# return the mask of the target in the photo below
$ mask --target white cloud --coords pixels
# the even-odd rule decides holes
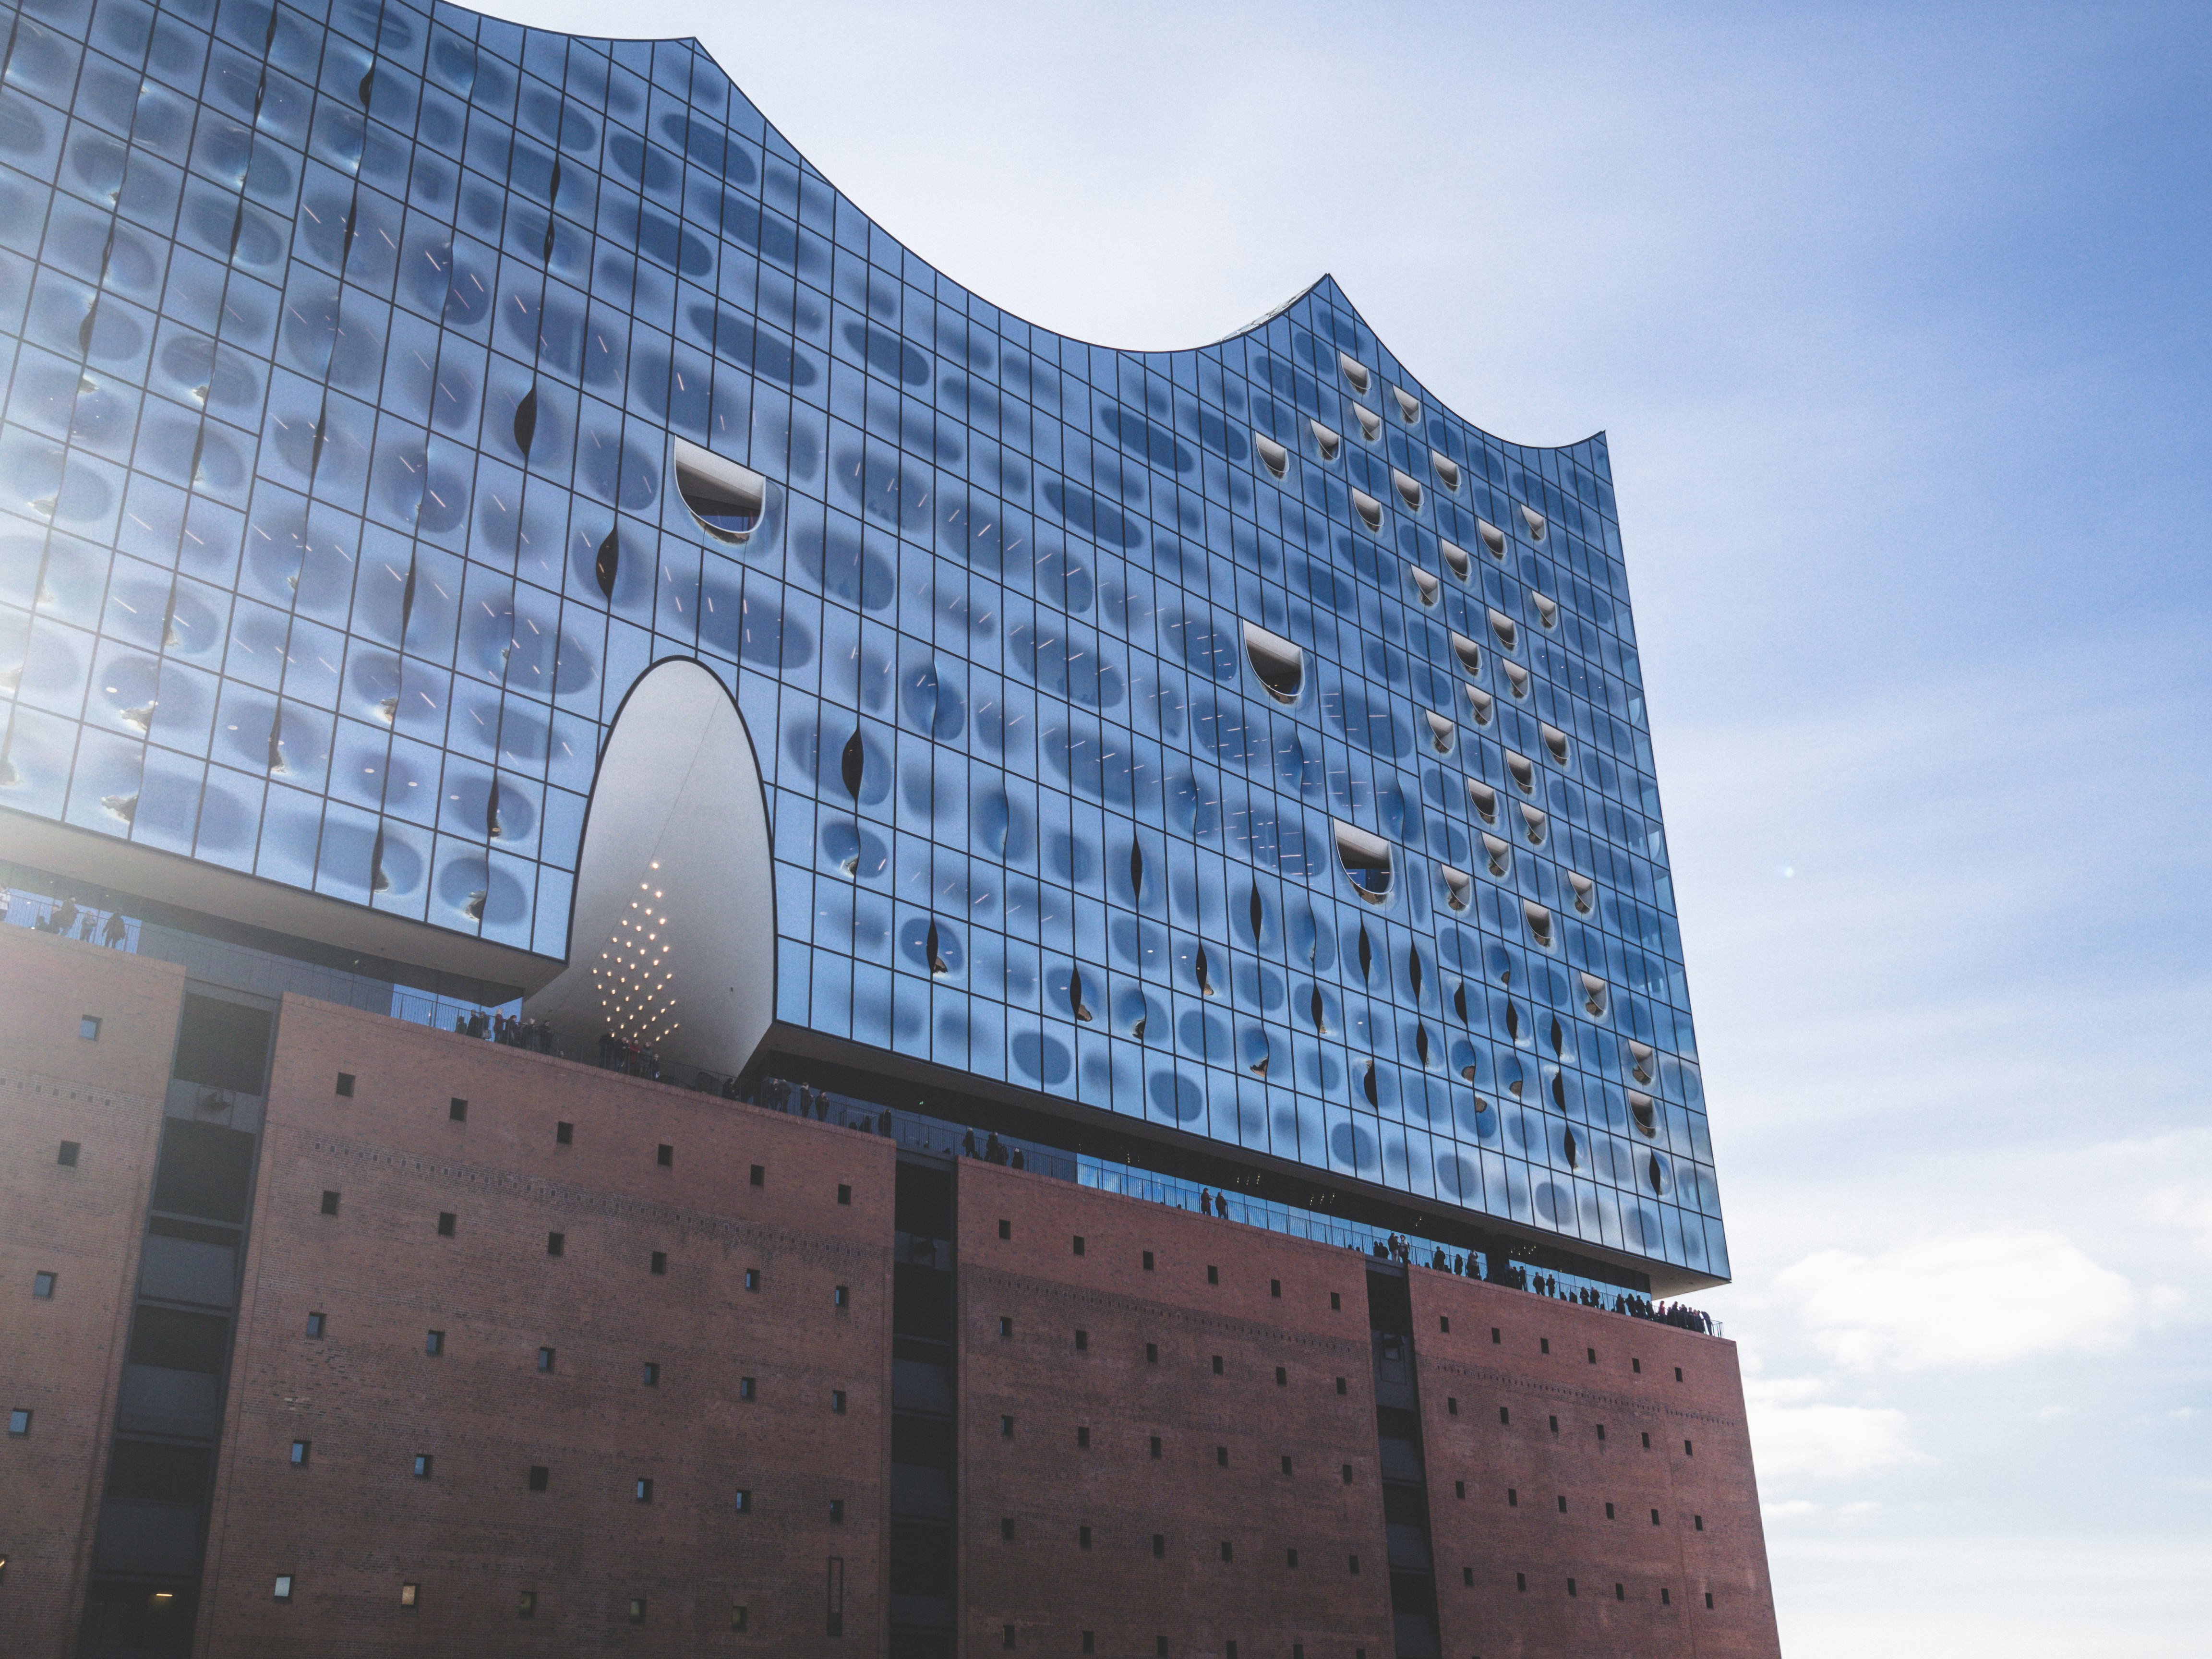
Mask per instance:
[[[1777,1274],[1777,1283],[1815,1343],[1833,1359],[1853,1367],[1915,1370],[1944,1367],[2002,1365],[2040,1354],[2112,1351],[2127,1345],[2140,1329],[2179,1305],[2178,1291],[2139,1288],[2121,1274],[2097,1264],[2061,1233],[1990,1230],[1938,1237],[1873,1255],[1828,1249],[1807,1257]]]
[[[2151,1194],[2147,1207],[2152,1220],[2191,1233],[2196,1249],[2212,1255],[2212,1183],[2195,1186],[2177,1185],[2162,1188]]]
[[[1838,1404],[1817,1399],[1825,1385],[1806,1378],[1765,1379],[1746,1377],[1747,1409],[1758,1475],[1763,1488],[1788,1490],[1806,1482],[1860,1481],[1898,1468],[1930,1461],[1912,1445],[1911,1421],[1904,1412],[1889,1407]],[[1768,1505],[1768,1515],[1788,1519],[1820,1509],[1819,1505],[1796,1499]]]

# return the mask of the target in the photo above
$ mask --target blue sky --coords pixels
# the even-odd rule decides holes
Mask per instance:
[[[2212,11],[2200,6],[936,7],[550,1],[507,15],[584,31],[698,35],[791,141],[878,221],[979,293],[1045,325],[1111,344],[1188,346],[1229,333],[1328,270],[1424,382],[1486,429],[1532,443],[1609,431],[1738,1284],[1710,1297],[1746,1359],[1784,1648],[1792,1656],[2200,1656],[2212,1642],[2212,969],[2206,960],[2212,435]]]

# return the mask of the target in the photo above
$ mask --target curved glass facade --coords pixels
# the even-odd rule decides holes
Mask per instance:
[[[694,657],[731,687],[760,756],[773,830],[780,1021],[1691,1270],[1728,1273],[1604,440],[1531,450],[1466,424],[1399,364],[1328,278],[1236,337],[1194,350],[1133,354],[1072,341],[1007,316],[909,254],[803,161],[694,42],[611,42],[522,29],[449,7],[30,0],[9,25],[0,112],[0,338],[9,376],[0,447],[0,805],[554,958],[565,955],[580,829],[605,725],[649,664]]]

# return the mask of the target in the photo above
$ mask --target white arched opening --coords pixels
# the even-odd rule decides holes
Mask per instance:
[[[639,678],[624,701],[602,750],[580,844],[566,970],[529,1001],[528,1012],[551,1023],[568,1054],[586,1058],[602,1033],[653,1051],[679,1079],[686,1067],[734,1075],[746,1066],[774,1018],[775,890],[761,775],[747,726],[726,690],[710,671],[693,661],[665,661]]]

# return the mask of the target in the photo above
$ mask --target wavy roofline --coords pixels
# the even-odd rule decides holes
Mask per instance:
[[[696,35],[671,37],[594,35],[548,28],[445,0],[429,0],[429,15],[456,13],[532,33],[608,46],[687,47],[712,65],[738,98],[758,114],[765,128],[800,167],[853,204],[872,227],[883,230],[899,247],[962,289],[1025,326],[1077,345],[1142,359],[1200,352],[1252,336],[1305,300],[1324,290],[1328,303],[1347,309],[1407,384],[1427,393],[1425,386],[1383,343],[1382,337],[1331,273],[1326,270],[1252,321],[1215,337],[1182,347],[1146,348],[1094,340],[1048,325],[994,301],[914,249],[812,161]],[[1504,446],[1530,453],[1564,453],[1595,445],[1597,471],[1611,484],[1607,429],[1601,426],[1582,438],[1553,444],[1534,444],[1504,437],[1461,413],[1453,402],[1437,396],[1437,404],[1468,426]]]

